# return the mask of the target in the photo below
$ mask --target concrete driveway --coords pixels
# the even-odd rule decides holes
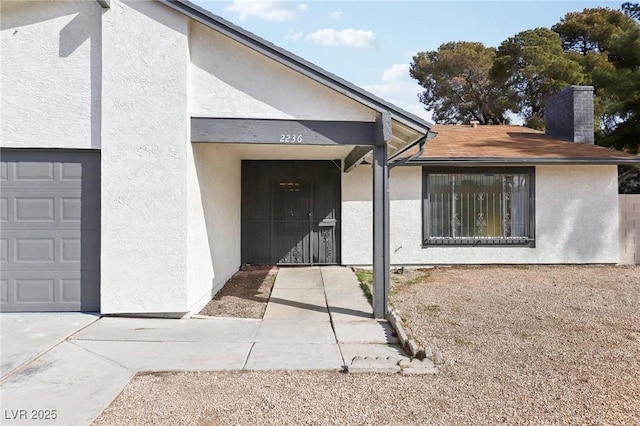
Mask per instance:
[[[76,313],[36,314],[0,314],[2,370],[0,393],[2,424],[48,424],[89,425],[111,402],[138,371],[190,371],[291,369],[318,370],[340,370],[356,356],[376,356],[405,358],[387,321],[373,320],[370,306],[359,288],[355,275],[347,268],[316,267],[284,269],[279,272],[263,320],[220,318],[178,320],[170,319],[99,317],[95,315]]]

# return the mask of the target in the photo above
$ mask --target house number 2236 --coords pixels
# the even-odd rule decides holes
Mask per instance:
[[[280,139],[280,143],[302,143],[303,141],[303,135],[301,134],[282,134]]]

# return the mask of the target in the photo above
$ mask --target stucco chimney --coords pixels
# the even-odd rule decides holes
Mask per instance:
[[[573,85],[563,89],[561,92],[546,99],[545,106],[545,133],[549,136],[578,143],[594,143],[594,88],[591,86],[577,86]]]

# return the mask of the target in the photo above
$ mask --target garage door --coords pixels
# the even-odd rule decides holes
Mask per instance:
[[[1,150],[0,155],[0,170],[1,200],[0,271],[1,296],[0,311],[5,312],[52,311],[99,311],[100,229],[100,153],[96,151],[46,150]]]

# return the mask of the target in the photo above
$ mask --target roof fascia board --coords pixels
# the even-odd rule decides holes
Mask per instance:
[[[213,14],[186,0],[157,0],[164,4],[209,27],[215,29],[230,38],[318,82],[362,104],[379,112],[389,111],[395,120],[419,132],[424,133],[428,132],[432,124],[411,113],[403,110],[366,91],[275,45]]]
[[[640,157],[637,159],[623,159],[589,158],[527,158],[521,159],[515,158],[488,158],[484,159],[472,158],[463,158],[449,159],[443,158],[435,159],[415,159],[400,165],[405,166],[495,166],[518,165],[627,165],[640,164]]]

